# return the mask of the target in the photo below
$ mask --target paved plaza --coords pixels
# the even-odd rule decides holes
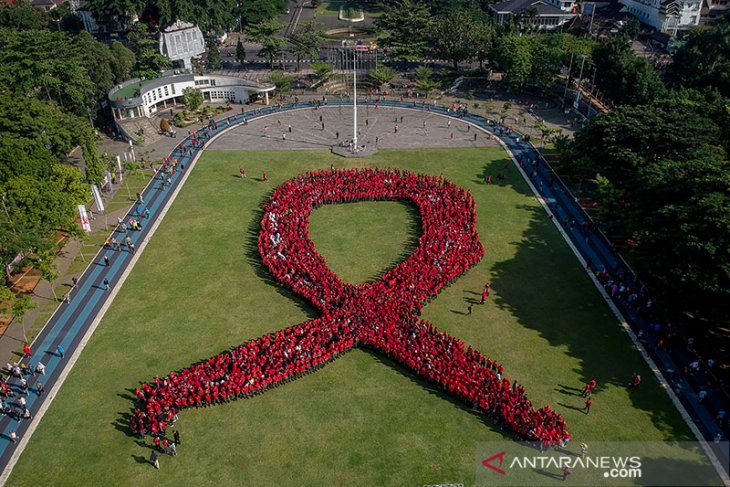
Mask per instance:
[[[346,106],[324,106],[317,108],[308,106],[304,108],[276,113],[250,121],[247,125],[238,125],[210,144],[207,149],[218,150],[286,150],[327,149],[340,144],[347,145],[353,136],[353,108]],[[372,104],[358,107],[358,144],[373,148],[398,148],[475,147],[498,146],[497,140],[488,133],[465,121],[420,110],[386,107],[375,108]]]

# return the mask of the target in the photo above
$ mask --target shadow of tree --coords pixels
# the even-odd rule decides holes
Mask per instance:
[[[538,332],[551,346],[565,349],[567,354],[580,360],[580,369],[576,371],[583,381],[574,388],[560,383],[561,393],[570,394],[573,389],[579,396],[583,384],[593,378],[598,380],[597,394],[608,384],[618,387],[625,387],[633,372],[638,372],[652,381],[653,374],[602,299],[585,299],[585,289],[594,285],[572,253],[565,251],[565,242],[540,206],[526,205],[519,208],[530,213],[529,224],[520,241],[511,243],[518,249],[512,259],[495,263],[492,269],[492,286],[497,291],[493,300],[497,306],[514,315],[520,325]],[[647,412],[656,426],[670,438],[685,438],[688,430],[669,402],[663,390],[653,380],[654,385],[629,394],[633,407]],[[521,193],[525,188],[516,188]]]

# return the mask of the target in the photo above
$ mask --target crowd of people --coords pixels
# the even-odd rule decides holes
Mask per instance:
[[[501,365],[419,318],[422,306],[481,258],[485,252],[478,238],[474,200],[468,192],[444,179],[396,170],[370,169],[314,171],[290,180],[276,189],[264,209],[258,245],[263,261],[279,282],[311,301],[323,313],[320,318],[272,333],[138,388],[136,392],[139,402],[132,415],[131,427],[137,434],[159,436],[180,409],[205,406],[254,395],[313,371],[356,346],[368,347],[380,352],[493,419],[522,438],[547,444],[564,445],[570,438],[564,420],[548,407],[534,409],[522,386],[504,377]],[[322,205],[351,202],[364,200],[398,200],[414,204],[420,211],[422,235],[417,248],[409,258],[389,271],[377,282],[356,286],[343,283],[327,266],[308,235],[308,218],[313,209]]]

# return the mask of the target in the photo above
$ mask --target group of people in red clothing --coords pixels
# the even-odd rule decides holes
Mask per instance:
[[[503,366],[418,317],[423,305],[470,267],[479,261],[484,253],[477,231],[474,200],[468,192],[444,179],[393,169],[353,169],[310,172],[288,181],[275,190],[264,210],[258,244],[263,261],[279,282],[310,301],[323,313],[320,318],[272,333],[138,388],[136,392],[140,404],[132,411],[132,429],[139,434],[159,434],[160,423],[185,408],[206,406],[253,395],[314,371],[357,345],[378,351],[464,402],[490,416],[503,427],[528,440],[564,445],[570,438],[563,418],[548,407],[534,409],[522,386],[503,377]],[[398,200],[414,204],[420,211],[422,235],[417,248],[409,258],[389,271],[378,281],[358,286],[343,283],[327,266],[308,235],[309,213],[318,206],[365,200]]]

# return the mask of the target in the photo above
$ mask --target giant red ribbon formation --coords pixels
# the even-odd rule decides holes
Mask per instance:
[[[263,261],[278,281],[309,300],[323,313],[320,318],[271,333],[137,389],[136,393],[141,404],[132,411],[131,427],[137,434],[163,434],[167,424],[179,409],[204,406],[250,396],[312,371],[358,345],[378,351],[459,399],[488,414],[500,424],[527,440],[559,443],[570,439],[564,420],[548,407],[534,409],[521,386],[502,377],[503,367],[418,317],[423,304],[470,267],[480,261],[484,251],[477,234],[474,202],[470,193],[443,179],[398,170],[354,169],[350,170],[312,172],[288,181],[275,190],[265,207],[258,244]],[[327,266],[308,235],[309,213],[321,205],[364,200],[399,200],[413,203],[420,211],[422,231],[418,247],[408,259],[386,273],[379,281],[357,286],[343,283]]]

